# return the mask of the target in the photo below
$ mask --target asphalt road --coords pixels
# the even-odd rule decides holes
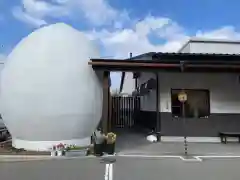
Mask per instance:
[[[113,166],[113,180],[160,180],[213,180],[240,180],[240,158],[232,159],[208,159],[201,162],[188,162],[175,158],[149,158],[117,157],[117,160]],[[13,180],[17,179],[26,180],[87,180],[104,180],[105,168],[105,164],[101,163],[99,159],[81,159],[59,160],[50,160],[40,161],[0,163],[0,180]]]
[[[23,180],[104,180],[105,166],[104,164],[100,164],[99,160],[91,158],[92,159],[79,159],[57,160],[45,160],[39,161],[17,162],[9,162],[0,163],[0,180],[18,180],[16,179]]]
[[[151,158],[153,159],[126,158],[125,157],[118,160],[115,165],[114,170],[114,180],[148,180],[146,179],[153,180],[186,180],[240,180],[240,159],[234,159],[204,160],[201,162],[189,162],[183,161],[179,159],[174,158],[162,159],[157,159]]]

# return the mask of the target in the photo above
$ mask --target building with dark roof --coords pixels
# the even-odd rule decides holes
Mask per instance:
[[[140,99],[140,110],[134,114],[136,124],[142,124],[143,127],[148,128],[154,131],[159,135],[158,139],[163,141],[167,139],[186,136],[191,137],[191,141],[219,141],[219,132],[240,132],[240,80],[239,76],[240,70],[240,42],[234,41],[216,40],[192,39],[185,44],[177,53],[156,53],[152,52],[128,59],[124,60],[92,60],[90,64],[95,69],[107,71],[122,71],[122,78],[120,88],[120,92],[128,93]],[[184,103],[179,100],[183,97],[186,98]]]

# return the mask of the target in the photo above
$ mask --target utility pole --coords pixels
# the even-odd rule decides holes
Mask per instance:
[[[185,109],[185,103],[187,100],[187,95],[183,89],[178,95],[178,99],[182,104],[182,116],[183,120],[184,132],[184,153],[186,157],[188,154],[188,148],[187,141],[187,137],[186,133],[187,134],[186,124]]]

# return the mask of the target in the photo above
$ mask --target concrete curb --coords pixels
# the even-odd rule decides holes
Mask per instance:
[[[206,159],[233,159],[240,158],[240,155],[209,155],[197,156],[195,155],[187,157],[180,155],[171,155],[173,156],[167,155],[149,155],[133,154],[119,154],[118,157],[136,158],[152,158],[156,159],[167,158],[173,158],[180,159],[184,161],[191,162],[201,162]]]
[[[119,156],[126,155],[131,156],[131,155],[148,156],[184,156],[184,153],[180,153],[164,152],[157,153],[153,152],[155,153],[149,152],[150,153],[146,152],[136,151],[137,152],[131,151],[127,152],[121,152],[116,154]],[[221,153],[212,152],[208,153],[188,153],[189,156],[202,156],[200,157],[204,156],[202,157],[213,156],[219,156],[223,157],[228,156],[240,156],[240,153],[235,153],[229,152]]]
[[[7,162],[18,162],[35,161],[52,160],[62,160],[79,159],[83,159],[96,158],[98,157],[92,156],[84,156],[68,157],[59,157],[45,156],[41,156],[25,155],[0,155],[0,163]]]
[[[95,156],[91,155],[87,156],[75,156],[71,157],[61,156],[62,157],[55,156],[55,157],[44,155],[0,155],[0,163],[9,162],[20,162],[35,161],[52,160],[63,160],[80,159],[92,159],[96,158],[97,159],[101,159],[107,157],[112,157],[117,156],[116,154],[114,155],[104,155],[100,157]]]
[[[0,155],[0,159],[3,158],[51,158],[51,156],[49,155]]]

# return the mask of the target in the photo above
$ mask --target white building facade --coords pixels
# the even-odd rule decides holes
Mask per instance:
[[[185,135],[192,137],[200,137],[213,139],[213,137],[217,137],[219,132],[240,132],[240,81],[238,73],[228,73],[218,72],[220,73],[202,72],[169,72],[158,72],[159,100],[160,103],[158,111],[160,113],[161,125],[161,133],[163,137],[166,136],[177,137]],[[226,41],[214,40],[214,41],[199,39],[193,39],[188,42],[180,49],[179,53],[198,53],[221,54],[240,54],[240,42],[232,41]],[[148,122],[152,124],[156,123],[156,96],[156,90],[152,90],[147,94],[141,96],[141,113],[140,117],[145,118]],[[189,93],[189,113],[192,108],[192,113],[186,114],[186,106],[185,113],[185,125],[183,121],[182,107],[177,110],[174,106],[176,102],[176,93],[174,98],[174,92],[180,92],[182,89]],[[141,73],[137,80],[137,85],[138,87],[152,78],[156,80],[156,73],[144,72],[146,73]],[[126,82],[130,82],[127,79]]]

